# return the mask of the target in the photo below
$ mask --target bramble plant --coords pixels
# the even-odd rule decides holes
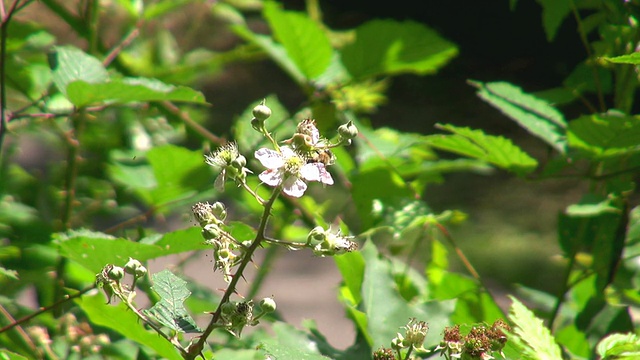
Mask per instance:
[[[433,75],[458,55],[458,46],[422,23],[378,18],[338,32],[324,23],[319,0],[308,0],[305,12],[286,10],[277,1],[108,1],[4,0],[0,10],[0,358],[17,359],[356,359],[405,360],[423,358],[463,359],[632,359],[640,357],[638,336],[640,212],[635,191],[640,160],[640,123],[636,110],[640,3],[632,0],[541,0],[543,29],[551,42],[565,19],[572,15],[587,56],[558,88],[534,93],[508,82],[469,80],[479,97],[540,140],[538,159],[509,139],[484,130],[438,123],[439,133],[425,135],[370,125],[368,117],[385,104],[387,88],[397,74]],[[558,214],[558,243],[563,260],[558,294],[521,286],[501,301],[450,230],[468,217],[458,210],[432,211],[424,196],[450,172],[491,174],[496,168],[528,181],[571,178],[587,184],[582,199]],[[261,297],[272,265],[282,249],[314,254],[313,261],[332,260],[341,276],[337,296],[356,334],[346,349],[335,348],[312,320],[299,328],[282,320],[282,293]],[[226,70],[224,66],[261,60],[277,65],[307,100],[291,112],[274,93],[239,99],[247,109],[231,121],[227,133],[208,131],[210,102],[198,88]],[[237,43],[231,48],[214,51],[213,38],[224,27]],[[195,281],[186,267],[195,263],[208,282]],[[32,21],[28,14],[47,13],[52,26]],[[171,259],[171,266],[155,271],[155,259]],[[201,264],[198,254],[212,255],[212,265]],[[456,154],[464,158],[440,158],[438,151]],[[221,292],[212,288],[218,278],[225,285]],[[493,263],[510,255],[492,254]],[[270,31],[256,31],[256,20]],[[179,14],[188,14],[181,30]]]

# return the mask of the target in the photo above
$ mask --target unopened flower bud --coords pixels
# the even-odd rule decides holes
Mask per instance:
[[[262,132],[264,128],[264,121],[258,119],[254,117],[254,118],[251,119],[251,125],[253,129],[259,132]]]
[[[222,235],[222,231],[218,225],[214,224],[208,224],[203,227],[202,231],[202,235],[205,240],[215,240],[219,239]]]
[[[307,244],[312,245],[316,245],[322,242],[326,239],[326,234],[324,229],[320,226],[317,226],[309,232],[307,239]]]
[[[276,309],[276,303],[273,298],[267,297],[268,298],[263,298],[260,303],[260,306],[263,312],[268,313],[274,312]]]
[[[245,167],[247,163],[247,162],[246,158],[242,155],[239,155],[238,157],[231,162],[231,166],[239,170]]]
[[[344,139],[348,139],[349,140],[355,138],[358,134],[358,130],[351,120],[344,124],[340,126],[339,125],[338,131],[339,135]]]
[[[259,121],[263,122],[268,118],[271,116],[271,109],[267,106],[265,105],[265,101],[263,100],[260,104],[254,107],[252,111],[252,116]]]
[[[122,279],[125,275],[124,269],[121,267],[117,266],[113,266],[108,270],[107,274],[108,278],[112,280],[117,280],[115,281]]]
[[[147,273],[147,269],[137,260],[129,257],[129,261],[125,264],[124,269],[125,272],[134,275],[134,277],[139,278],[145,276]]]
[[[220,202],[216,202],[212,205],[211,210],[211,212],[213,216],[215,216],[218,220],[223,221],[226,219],[227,213],[226,209],[224,204]],[[245,162],[246,164],[246,159]]]

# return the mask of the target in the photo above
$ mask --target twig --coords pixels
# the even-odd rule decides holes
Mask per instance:
[[[103,65],[106,67],[119,55],[121,51],[137,38],[139,36],[140,32],[139,26],[129,32],[129,34],[115,47],[109,52],[103,61]]]
[[[70,295],[66,295],[61,299],[46,307],[42,307],[37,311],[24,317],[19,319],[4,327],[0,329],[0,334],[14,327],[24,323],[37,316],[43,313],[54,309],[67,302],[83,295],[96,287],[97,286],[93,285],[81,290],[77,294]]]

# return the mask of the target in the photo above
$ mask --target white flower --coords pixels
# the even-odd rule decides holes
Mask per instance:
[[[280,152],[265,148],[261,148],[255,152],[255,157],[268,169],[259,174],[259,179],[267,185],[276,187],[282,185],[283,192],[288,195],[294,197],[301,197],[307,189],[305,181],[317,181],[329,185],[333,185],[333,180],[330,174],[322,163],[307,163],[301,156],[296,153],[289,147],[284,146],[280,148]]]

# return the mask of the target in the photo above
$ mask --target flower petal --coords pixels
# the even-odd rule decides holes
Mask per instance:
[[[306,191],[307,187],[306,183],[300,179],[293,176],[289,176],[284,182],[283,185],[283,192],[288,195],[294,197],[301,197],[304,193]]]
[[[283,179],[283,171],[281,171],[277,169],[268,169],[259,174],[258,176],[261,181],[266,184],[270,186],[277,186],[281,184]]]
[[[262,148],[258,150],[254,153],[254,157],[260,161],[262,165],[269,169],[275,169],[279,168],[283,166],[285,162],[283,155],[273,150],[266,148]]]
[[[321,177],[319,176],[321,175],[320,166],[324,167],[323,166],[323,164],[319,163],[308,163],[304,165],[303,165],[301,169],[300,170],[300,176],[304,179],[308,181],[320,181]]]

